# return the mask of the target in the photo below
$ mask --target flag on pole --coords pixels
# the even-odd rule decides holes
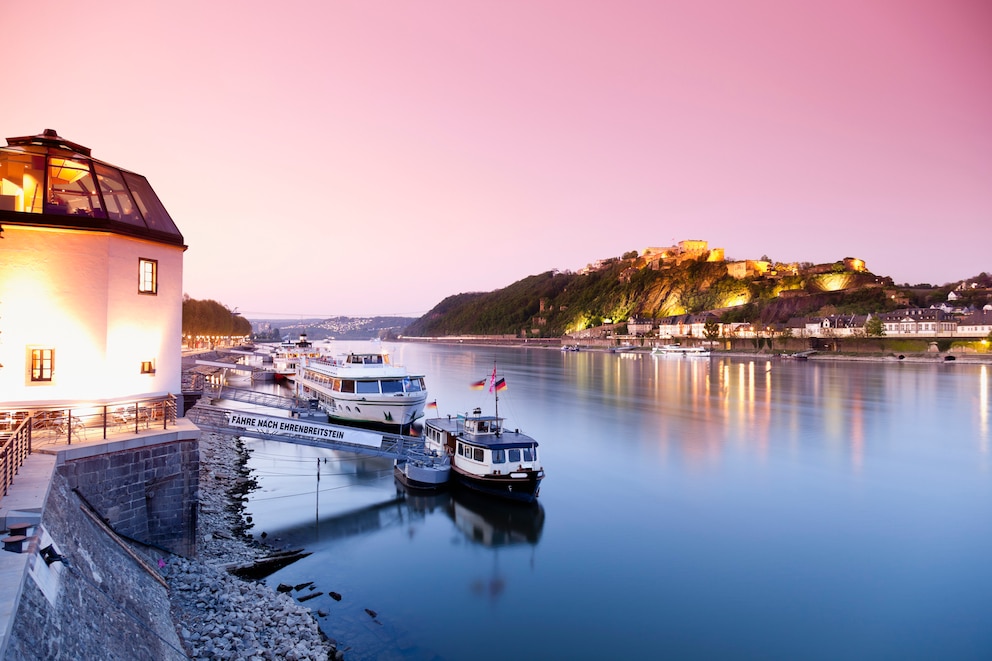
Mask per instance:
[[[426,408],[429,409],[437,409],[437,404],[436,400],[435,400],[426,404]]]
[[[500,378],[495,384],[495,390],[498,392],[506,389],[506,383],[504,378]]]
[[[486,384],[486,380],[484,379],[477,382],[471,383],[470,387],[475,390],[481,390],[485,388]]]
[[[489,391],[491,393],[493,392],[496,384],[497,368],[494,362],[494,366],[490,380]]]

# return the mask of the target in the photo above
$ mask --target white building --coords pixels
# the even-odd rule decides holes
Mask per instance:
[[[116,400],[158,397],[181,393],[182,268],[185,245],[182,236],[145,177],[92,158],[89,149],[61,138],[48,129],[41,135],[7,139],[8,146],[0,149],[0,357],[0,407],[7,409],[105,404]]]

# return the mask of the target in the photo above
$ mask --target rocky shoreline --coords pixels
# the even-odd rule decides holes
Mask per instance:
[[[310,661],[340,660],[345,656],[320,630],[311,610],[286,593],[273,590],[263,584],[238,578],[228,571],[234,567],[249,566],[270,556],[270,551],[247,535],[241,515],[242,498],[252,486],[252,480],[244,471],[244,454],[239,440],[212,433],[204,433],[200,440],[200,479],[196,561],[174,556],[159,561],[159,568],[170,588],[171,612],[189,659],[232,659]]]

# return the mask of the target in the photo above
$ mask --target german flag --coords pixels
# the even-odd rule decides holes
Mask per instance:
[[[507,386],[505,380],[506,379],[500,378],[495,384],[495,389],[497,392],[500,391],[505,390]]]
[[[485,389],[486,384],[486,380],[484,379],[473,383],[469,386],[474,390],[481,390]]]

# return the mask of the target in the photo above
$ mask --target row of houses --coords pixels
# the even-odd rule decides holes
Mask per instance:
[[[765,337],[786,334],[795,337],[864,337],[868,335],[868,323],[873,319],[880,319],[886,337],[953,337],[983,339],[992,334],[992,305],[986,305],[983,309],[960,315],[951,313],[939,308],[913,308],[884,313],[861,315],[836,315],[791,319],[784,324],[721,323],[714,313],[689,314],[666,317],[656,321],[636,318],[627,323],[627,333],[635,337],[655,334],[660,337],[704,337],[707,324],[716,324],[720,337],[729,338]]]

